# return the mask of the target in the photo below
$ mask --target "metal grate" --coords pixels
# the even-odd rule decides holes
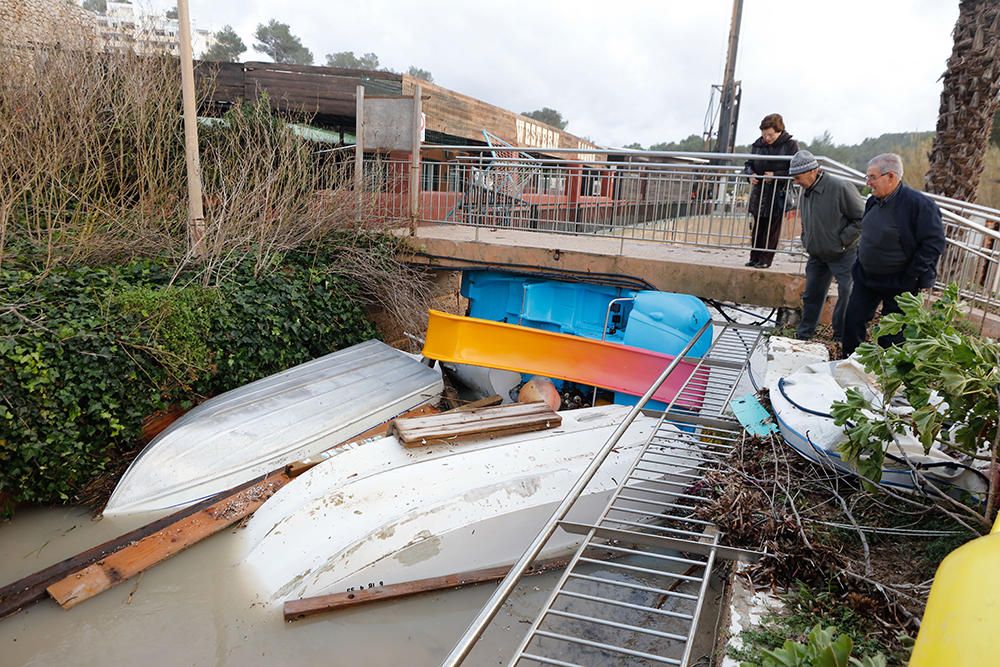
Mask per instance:
[[[459,665],[555,529],[584,537],[511,659],[511,665],[608,665],[613,664],[688,665],[714,563],[718,559],[749,559],[755,555],[721,545],[719,532],[711,522],[699,518],[698,510],[707,500],[706,473],[714,469],[733,451],[743,429],[727,415],[728,405],[763,333],[759,327],[716,322],[713,343],[703,358],[683,358],[696,366],[595,522],[586,524],[564,520],[570,507],[584,492],[588,481],[618,438],[613,436],[466,633],[444,664]],[[675,365],[671,365],[638,403],[644,406]],[[618,430],[623,432],[636,409]]]
[[[586,536],[514,655],[510,664],[605,665],[623,661],[634,664],[687,665],[715,559],[741,557],[740,552],[720,546],[717,528],[697,516],[698,506],[705,501],[702,477],[730,453],[740,428],[735,424],[698,417],[665,416],[596,523],[587,524],[559,521],[561,530]],[[619,556],[615,561],[605,562],[590,556],[598,550]]]
[[[763,330],[756,326],[715,322],[716,336],[703,358],[686,358],[685,360],[696,364],[696,368],[680,391],[675,404],[685,406],[700,405],[699,409],[692,411],[699,416],[720,419],[726,418],[731,401],[753,351],[762,340]]]

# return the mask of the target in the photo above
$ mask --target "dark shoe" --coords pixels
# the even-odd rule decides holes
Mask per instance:
[[[755,260],[751,260],[747,262],[746,261],[745,266],[750,267],[758,267],[759,265],[757,261]]]
[[[756,268],[761,268],[766,269],[771,267],[770,263],[765,264],[765,263],[758,262],[757,264],[756,262]]]

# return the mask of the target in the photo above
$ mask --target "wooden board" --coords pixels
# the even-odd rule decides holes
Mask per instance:
[[[279,473],[164,528],[48,586],[47,591],[63,608],[68,609],[126,580],[148,568],[178,553],[209,536],[222,530],[252,513],[291,479],[283,473]]]
[[[396,599],[420,593],[460,587],[504,578],[510,570],[510,566],[500,566],[450,575],[429,578],[374,588],[286,601],[283,607],[284,620],[292,621],[346,607],[383,600]],[[533,563],[526,571],[527,575],[538,574],[552,569],[565,567],[568,562],[568,558],[556,558]]]
[[[462,437],[519,433],[554,428],[561,424],[561,417],[542,403],[514,404],[455,412],[426,417],[396,419],[391,423],[389,432],[395,434],[404,446],[411,447],[437,443]]]
[[[0,588],[0,619],[29,605],[47,596],[46,587],[79,570],[163,528],[213,505],[221,498],[257,483],[257,479],[224,492],[171,515],[157,520],[50,566]]]

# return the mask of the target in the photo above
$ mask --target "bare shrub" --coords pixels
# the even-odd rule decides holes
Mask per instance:
[[[15,233],[24,250],[32,250],[44,269],[57,262],[90,262],[113,261],[162,251],[165,237],[175,233],[179,218],[178,188],[184,184],[182,130],[177,112],[180,101],[176,61],[167,57],[139,57],[132,54],[37,48],[29,58],[12,59],[15,71],[0,84],[0,123],[4,128],[0,159],[5,168],[0,174],[0,238],[7,246]]]
[[[237,105],[221,117],[202,123],[200,143],[206,232],[201,254],[193,256],[186,237],[187,198],[179,65],[172,57],[40,47],[20,54],[0,84],[0,223],[0,267],[15,253],[21,265],[29,263],[41,272],[58,263],[110,263],[150,256],[171,261],[178,272],[197,273],[205,285],[221,285],[236,265],[251,262],[257,275],[279,268],[284,252],[311,251],[334,257],[323,269],[358,280],[370,297],[402,325],[424,316],[428,289],[422,280],[393,259],[399,239],[390,233],[401,220],[376,209],[384,198],[370,192],[360,198],[353,189],[353,163],[347,151],[322,153],[272,114],[267,98]],[[209,84],[199,91],[201,108],[211,91]],[[375,164],[369,178],[386,167]]]

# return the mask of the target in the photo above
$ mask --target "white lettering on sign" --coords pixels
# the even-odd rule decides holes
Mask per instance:
[[[516,126],[517,144],[521,146],[525,146],[547,148],[558,148],[559,144],[560,136],[559,132],[526,120],[519,118],[516,121]]]

